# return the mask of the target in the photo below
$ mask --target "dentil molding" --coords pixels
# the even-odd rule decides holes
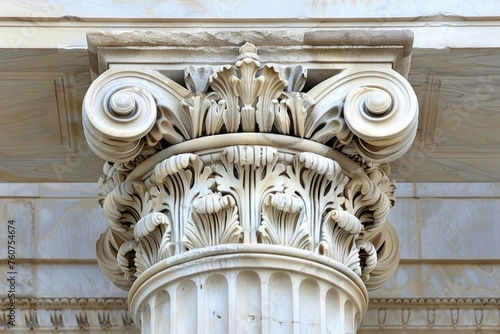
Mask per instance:
[[[175,332],[187,332],[202,328],[224,332],[245,332],[249,327],[284,327],[345,332],[356,331],[366,311],[368,298],[366,290],[381,287],[397,268],[399,257],[398,238],[386,218],[394,202],[395,183],[390,177],[389,162],[401,157],[408,149],[416,135],[418,112],[416,96],[404,77],[392,68],[396,65],[403,69],[409,55],[407,33],[365,34],[358,32],[329,33],[324,31],[302,35],[302,46],[287,39],[276,47],[268,44],[279,35],[259,34],[252,39],[265,40],[264,53],[275,56],[282,64],[263,62],[256,46],[247,42],[237,48],[233,45],[172,45],[168,40],[159,46],[150,38],[147,46],[125,45],[95,48],[103,51],[103,63],[109,67],[96,78],[86,94],[83,106],[83,124],[88,143],[96,154],[107,161],[100,182],[100,200],[110,225],[98,241],[97,254],[101,269],[118,287],[130,290],[129,301],[134,320],[142,325],[144,334],[154,331],[155,326],[170,327]],[[234,302],[237,294],[256,296],[251,311]],[[176,72],[176,54],[183,67],[183,82],[168,77]],[[214,66],[236,49],[235,65]],[[175,310],[193,307],[201,311],[169,317]],[[207,304],[217,318],[203,312]],[[211,57],[202,61],[201,56],[208,50]],[[314,307],[302,307],[312,301]],[[235,40],[246,34],[235,34]]]
[[[8,310],[11,300],[7,299],[0,300],[0,305],[2,312],[0,315],[0,331],[4,329],[14,332],[24,333],[29,331],[30,333],[59,331],[78,332],[92,330],[114,330],[122,332],[136,328],[129,314],[127,302],[124,298],[22,298],[16,299],[16,316],[15,327],[9,324]]]
[[[500,330],[500,300],[496,298],[422,298],[382,299],[370,299],[370,306],[360,329],[360,333],[383,333],[389,331],[398,332],[417,332],[423,329],[440,331],[449,330],[455,333],[468,333],[479,330],[488,333]],[[0,300],[0,307],[2,311],[0,318],[0,330],[7,329],[13,332],[52,332],[56,333],[61,331],[72,332],[80,332],[84,330],[102,330],[122,332],[129,330],[134,330],[135,326],[128,312],[127,299],[118,298],[22,298],[17,300],[18,320],[16,327],[9,326],[6,310],[10,302],[9,298]]]

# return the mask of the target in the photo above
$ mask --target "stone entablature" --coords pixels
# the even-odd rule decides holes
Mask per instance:
[[[89,88],[84,103],[84,128],[89,144],[96,154],[107,160],[100,183],[102,204],[110,225],[98,242],[98,261],[104,273],[119,287],[130,290],[129,301],[133,318],[149,334],[157,326],[168,327],[174,332],[213,330],[236,333],[244,328],[296,330],[308,328],[335,333],[355,332],[365,314],[368,301],[366,289],[379,288],[396,270],[399,258],[398,239],[386,218],[394,199],[395,182],[390,179],[388,163],[405,153],[415,137],[418,113],[416,97],[405,78],[384,63],[348,66],[305,92],[307,69],[300,65],[288,66],[262,64],[254,45],[247,43],[241,47],[235,66],[223,65],[218,71],[209,66],[187,66],[184,75],[186,88],[148,66],[132,66],[113,68],[101,74]],[[240,304],[233,304],[237,295],[256,295],[250,320]],[[184,318],[165,316],[187,307],[198,309]],[[207,313],[217,310],[218,319]],[[325,313],[337,316],[314,318]],[[306,311],[299,307],[311,303]],[[255,281],[252,285],[239,283]]]

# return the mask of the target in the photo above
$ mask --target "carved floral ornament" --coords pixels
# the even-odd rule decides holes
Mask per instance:
[[[165,259],[200,248],[229,244],[264,244],[291,247],[318,254],[344,265],[362,278],[369,289],[383,285],[396,269],[399,257],[398,239],[386,218],[394,202],[395,182],[389,178],[389,162],[405,154],[416,134],[418,109],[416,97],[407,81],[395,71],[348,69],[322,82],[307,92],[302,92],[308,74],[302,66],[288,67],[261,63],[254,45],[248,43],[242,46],[235,66],[224,65],[216,72],[210,66],[200,67],[188,66],[185,70],[185,88],[157,72],[146,69],[109,69],[93,82],[84,101],[84,128],[89,144],[96,154],[107,161],[100,183],[100,200],[110,225],[98,242],[98,262],[105,273],[119,288],[128,289],[145,270]]]

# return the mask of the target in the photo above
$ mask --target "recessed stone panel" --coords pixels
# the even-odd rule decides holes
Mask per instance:
[[[417,202],[413,199],[401,198],[403,199],[398,199],[396,205],[391,210],[389,214],[388,219],[398,234],[400,243],[400,255],[402,259],[415,259],[419,257],[419,235],[418,228],[416,225],[416,208]]]
[[[500,197],[500,183],[418,183],[416,186],[416,192],[418,197],[459,197],[463,198],[470,197],[474,198],[483,197]]]
[[[33,200],[23,199],[2,199],[0,202],[0,243],[3,249],[0,253],[0,259],[8,259],[8,250],[11,250],[10,254],[15,256],[15,261],[22,259],[33,259],[34,255],[34,209],[35,205]]]
[[[0,197],[5,197],[9,198],[16,197],[37,197],[38,195],[39,184],[33,183],[0,183]]]
[[[128,296],[125,292],[117,288],[105,277],[96,264],[38,264],[36,272],[36,296],[39,298],[77,298],[83,296],[87,298],[106,298],[110,297],[117,298],[122,298]]]
[[[448,259],[452,260],[463,259],[498,259],[500,252],[500,199],[430,199],[421,201],[421,235],[422,259]]]
[[[38,257],[44,259],[95,259],[95,243],[101,233],[105,230],[107,223],[102,210],[99,206],[96,199],[41,199],[39,203],[38,224]]]
[[[0,116],[3,120],[0,124],[0,144],[5,150],[12,151],[17,147],[31,147],[60,146],[68,143],[68,131],[66,103],[66,96],[69,92],[64,90],[64,84],[69,85],[68,78],[62,73],[28,72],[15,73],[11,72],[0,72],[0,98],[2,105]]]
[[[81,197],[96,198],[99,191],[99,188],[96,181],[92,183],[46,183],[40,184],[40,195],[44,197],[56,197],[60,198],[75,197]],[[94,201],[97,202],[97,199]]]
[[[500,295],[500,266],[493,264],[421,264],[401,263],[395,274],[384,287],[378,290],[370,291],[370,298],[486,298],[490,298]]]

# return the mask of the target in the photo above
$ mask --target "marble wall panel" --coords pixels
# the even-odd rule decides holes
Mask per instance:
[[[422,297],[429,298],[487,298],[500,296],[500,265],[496,264],[463,264],[465,263],[435,264],[407,263],[402,262],[395,274],[383,288],[370,292],[370,298],[418,298]]]
[[[39,264],[36,269],[36,284],[35,286],[37,298],[77,298],[83,296],[87,298],[110,298],[108,297],[120,298],[127,297],[127,293],[115,287],[104,275],[96,264],[84,264],[80,263],[70,264]]]
[[[39,184],[35,183],[0,183],[0,197],[12,198],[15,197],[37,197],[39,193]]]
[[[55,199],[50,199],[44,198],[39,200],[38,225],[37,234],[39,242],[38,253],[38,257],[42,259],[90,259],[95,260],[95,243],[101,233],[106,229],[107,225],[103,212],[95,198]]]
[[[92,183],[44,183],[40,184],[40,197],[56,197],[60,198],[71,197],[86,197],[95,199],[99,191],[99,188],[96,182]]]
[[[392,208],[389,214],[388,219],[395,229],[399,237],[400,243],[400,255],[402,259],[415,259],[419,258],[420,250],[419,251],[420,239],[420,234],[418,230],[416,218],[416,206],[418,205],[418,201],[410,198],[399,198],[396,203],[395,207]]]
[[[429,199],[421,200],[421,222],[422,258],[427,259],[496,259],[500,259],[500,199],[486,199],[469,198],[465,199]]]
[[[11,249],[15,254],[16,259],[34,259],[35,237],[34,221],[35,201],[32,199],[14,198],[12,199],[0,199],[0,244],[2,248],[0,252],[0,259],[7,259],[8,253],[8,241],[11,241]],[[9,220],[14,220],[13,224],[9,224]]]
[[[415,183],[416,195],[419,197],[458,197],[465,198],[469,197],[473,198],[492,197],[500,197],[500,183]]]
[[[35,266],[31,263],[20,263],[17,260],[13,272],[8,266],[8,261],[2,262],[0,264],[0,298],[7,298],[7,297],[11,290],[10,286],[11,284],[8,280],[14,276],[14,281],[12,282],[14,286],[13,292],[15,295],[16,299],[21,298],[27,298],[35,296],[35,280],[34,276]]]
[[[413,183],[399,182],[398,181],[396,192],[395,191],[396,198],[403,198],[412,197],[414,196],[414,192],[415,186]]]

